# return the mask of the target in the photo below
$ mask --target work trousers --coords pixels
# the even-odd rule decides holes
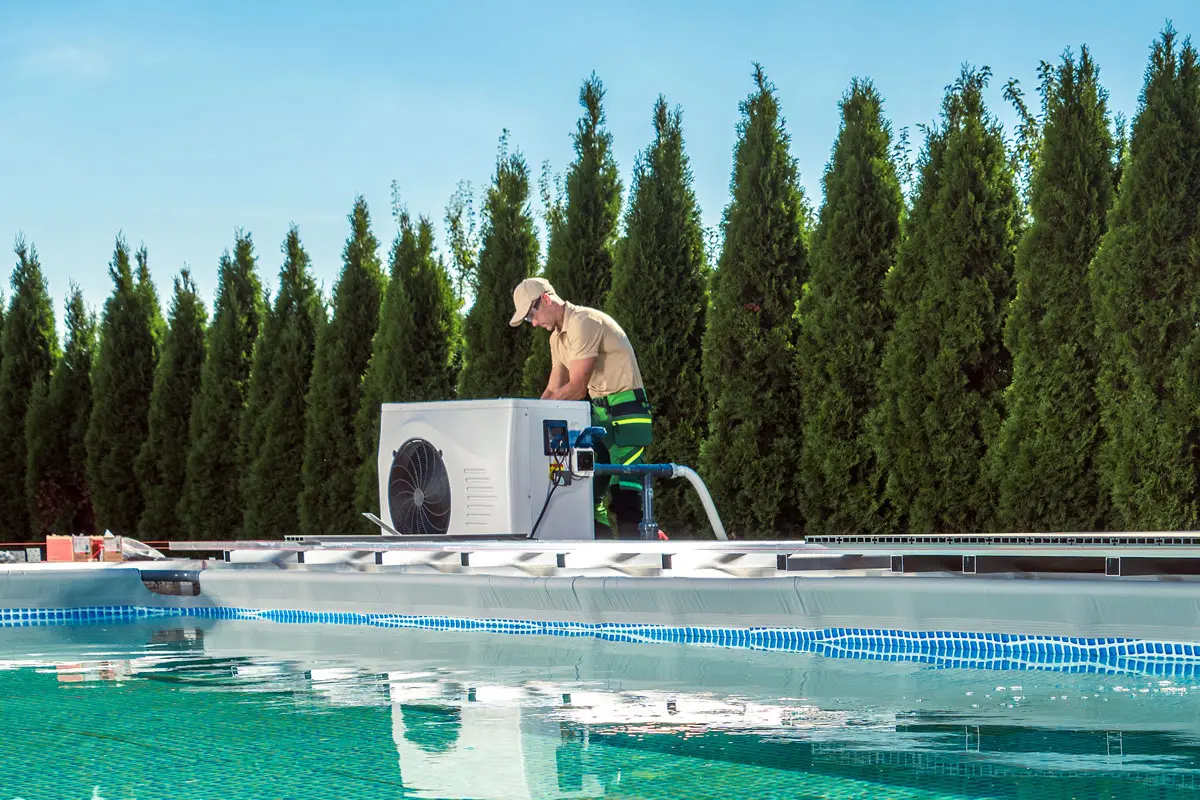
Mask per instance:
[[[605,429],[605,436],[595,443],[596,462],[629,465],[645,463],[646,448],[651,444],[653,424],[649,405],[643,390],[637,389],[592,399],[592,424]],[[638,527],[642,517],[642,502],[643,484],[640,476],[613,475],[594,479],[593,485],[595,514],[596,538],[612,538],[614,534],[621,539],[638,539],[640,535]]]

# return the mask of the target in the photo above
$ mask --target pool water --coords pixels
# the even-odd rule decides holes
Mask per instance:
[[[503,800],[530,798],[1166,798],[1200,797],[1200,679],[1115,670],[1091,672],[947,668],[927,663],[828,658],[822,655],[459,631],[432,631],[228,620],[175,619],[132,623],[7,629],[0,638],[0,800],[117,800],[153,798],[469,798]]]

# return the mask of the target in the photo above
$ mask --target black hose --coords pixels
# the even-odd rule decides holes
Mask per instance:
[[[527,538],[532,539],[535,535],[538,528],[548,508],[551,497],[558,485],[557,476],[547,494],[547,496],[540,513],[530,533]]]
[[[526,538],[533,539],[548,508],[549,503],[552,496],[559,483],[560,470],[556,470],[549,490],[540,513],[530,533]],[[555,460],[561,468],[563,460],[561,456]]]

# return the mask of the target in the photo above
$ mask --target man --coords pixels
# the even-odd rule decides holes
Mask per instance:
[[[596,445],[596,463],[643,464],[645,450],[652,440],[652,419],[636,356],[626,334],[612,317],[597,309],[576,305],[560,298],[548,280],[531,277],[518,284],[513,292],[515,313],[509,324],[514,327],[524,322],[550,331],[552,368],[542,399],[567,400],[590,399],[593,425],[603,427],[607,433]],[[613,476],[594,480],[597,538],[611,538],[609,511],[615,518],[618,538],[638,539],[642,508],[642,479],[630,476]],[[604,504],[606,489],[612,494],[606,511]]]

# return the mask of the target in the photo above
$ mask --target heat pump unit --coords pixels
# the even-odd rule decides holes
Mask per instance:
[[[450,536],[528,536],[545,508],[534,539],[593,539],[592,479],[577,479],[555,486],[547,504],[553,458],[546,453],[547,423],[565,423],[569,431],[580,431],[590,425],[590,405],[585,401],[553,401],[518,399],[493,399],[414,403],[383,403],[381,409],[378,473],[381,520],[397,534],[427,537]]]

